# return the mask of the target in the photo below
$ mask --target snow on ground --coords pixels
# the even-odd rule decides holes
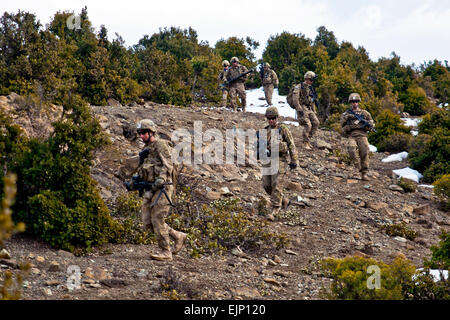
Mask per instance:
[[[424,176],[421,174],[416,170],[406,167],[406,168],[394,170],[393,171],[397,176],[412,180],[418,183],[419,181],[419,180]]]
[[[393,154],[389,156],[386,158],[382,159],[382,162],[386,163],[391,162],[398,161],[402,161],[408,157],[408,153],[406,152],[400,152],[402,153]]]
[[[377,147],[369,144],[369,150],[372,152],[377,152]]]
[[[246,111],[248,112],[265,114],[265,110],[267,109],[268,105],[265,98],[263,87],[256,89],[246,90],[247,96],[247,104]],[[273,93],[272,100],[273,106],[277,107],[279,112],[280,116],[289,117],[296,119],[296,114],[295,110],[290,107],[286,101],[286,96],[279,95],[278,88],[275,88]]]
[[[418,130],[411,130],[410,132],[413,136],[417,136],[418,134]]]
[[[449,279],[449,272],[448,270],[430,269],[429,272],[432,275],[435,282],[440,281],[441,277],[441,272],[444,279]],[[424,268],[420,268],[416,270],[420,272],[424,272]],[[417,277],[413,277],[414,280]]]
[[[416,119],[408,118],[401,118],[401,119],[404,123],[405,126],[410,127],[417,127],[418,125],[422,120],[421,118],[414,118]]]

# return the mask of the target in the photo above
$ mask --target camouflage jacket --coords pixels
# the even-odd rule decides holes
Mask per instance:
[[[240,64],[239,64],[235,67],[230,67],[225,73],[225,77],[228,81],[238,76],[243,73],[248,71],[248,69],[244,66]],[[247,79],[248,75],[246,75],[230,84],[230,86],[240,83],[244,84],[246,79]]]
[[[363,130],[362,123],[353,115],[346,110],[341,116],[340,120],[340,124],[343,129],[344,133],[352,136],[357,135],[367,135],[369,128],[365,127]],[[358,107],[355,111],[354,109],[355,114],[362,116],[373,128],[374,122],[369,112]]]
[[[165,140],[158,139],[152,143],[146,145],[144,149],[149,149],[149,153],[137,170],[138,175],[144,180],[150,182],[154,182],[158,178],[162,178],[166,182],[172,182],[173,167],[172,158],[172,150]]]
[[[283,124],[277,123],[276,128],[271,128],[269,125],[264,128],[267,132],[267,149],[271,152],[271,129],[275,129],[280,135],[279,152],[280,160],[287,161],[288,154],[289,155],[292,163],[298,163],[298,157],[297,150],[295,144],[294,139],[288,127]]]
[[[304,82],[299,84],[295,85],[293,92],[293,102],[296,110],[299,111],[314,111],[314,102],[312,97],[311,96],[311,88]]]
[[[263,86],[270,85],[278,86],[279,81],[275,71],[274,71],[270,69],[265,69],[263,75],[262,82]]]
[[[222,83],[228,80],[225,77],[225,75],[226,71],[230,68],[225,69],[225,68],[219,73],[218,80],[221,84]]]

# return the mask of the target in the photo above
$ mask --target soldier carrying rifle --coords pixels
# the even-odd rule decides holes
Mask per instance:
[[[351,93],[348,100],[351,105],[351,108],[345,111],[341,116],[340,123],[345,135],[349,137],[348,146],[350,157],[361,174],[361,180],[369,180],[367,173],[369,169],[369,145],[367,136],[369,131],[374,130],[374,122],[369,112],[358,107],[361,100],[359,93]],[[358,148],[360,160],[358,164],[356,153],[356,148]]]
[[[144,119],[139,122],[137,126],[137,132],[139,136],[145,144],[145,148],[140,154],[140,159],[139,166],[136,171],[138,175],[131,184],[127,184],[127,189],[143,190],[144,199],[141,211],[141,216],[145,230],[152,228],[157,240],[158,244],[161,249],[161,253],[157,254],[152,254],[150,258],[161,261],[168,261],[172,260],[172,254],[177,254],[182,248],[186,239],[187,235],[182,232],[176,231],[166,224],[164,220],[170,210],[171,200],[174,193],[174,188],[175,174],[172,159],[172,149],[166,142],[158,137],[156,126],[150,119]],[[172,252],[170,246],[170,237],[174,239],[175,245]]]
[[[226,71],[225,76],[229,85],[229,92],[231,100],[231,105],[234,111],[237,111],[237,106],[236,99],[238,95],[240,99],[242,111],[245,112],[246,106],[246,93],[244,84],[248,74],[249,70],[244,66],[239,63],[239,60],[236,56],[231,59],[231,67]],[[251,73],[254,70],[250,70]]]

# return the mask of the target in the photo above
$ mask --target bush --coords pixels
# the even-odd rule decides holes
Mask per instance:
[[[326,276],[333,278],[330,290],[323,290],[322,295],[327,298],[332,299],[359,300],[401,300],[404,296],[404,288],[411,283],[411,279],[415,272],[415,267],[410,261],[399,257],[390,265],[381,262],[374,259],[358,257],[349,257],[342,259],[329,258],[321,261],[321,266]],[[369,289],[368,281],[372,273],[368,273],[369,266],[377,266],[380,270],[380,288]]]
[[[431,246],[432,256],[430,261],[426,260],[425,262],[425,266],[436,269],[450,270],[450,232],[442,231],[440,237],[441,241],[440,241],[438,246]]]
[[[433,184],[434,188],[434,192],[441,200],[445,209],[450,211],[450,174],[444,174],[440,179],[436,180]]]
[[[410,129],[403,125],[399,115],[394,114],[388,110],[383,110],[380,114],[376,119],[376,132],[369,133],[369,142],[374,145],[381,150],[380,147],[387,147],[389,146],[387,142],[384,142],[393,135],[398,134],[404,134],[402,135],[410,134]],[[403,143],[403,141],[407,138],[399,136],[399,138],[392,138],[391,142],[395,139],[399,142]]]
[[[183,206],[177,211],[183,210],[183,215],[174,212],[167,220],[172,227],[178,230],[188,233],[188,241],[192,249],[191,256],[196,257],[209,252],[214,253],[221,253],[237,246],[245,250],[258,250],[263,249],[263,245],[279,247],[284,247],[288,241],[286,234],[278,234],[271,232],[266,222],[258,220],[250,220],[239,204],[239,199],[230,198],[217,200],[208,205],[204,204],[200,208],[190,199],[189,189],[185,188],[178,196],[179,206]]]
[[[395,237],[398,236],[405,238],[412,241],[418,236],[417,232],[408,228],[407,227],[405,223],[399,223],[401,224],[397,224],[385,225],[380,228],[385,231],[387,235]]]
[[[416,190],[416,183],[413,181],[406,179],[405,179],[402,177],[397,183],[406,193],[411,192],[415,192]]]
[[[418,116],[423,115],[430,109],[431,105],[430,101],[428,99],[424,90],[417,86],[410,87],[404,92],[399,94],[399,99],[404,105],[404,111],[412,115],[416,115]]]
[[[378,143],[378,147],[380,152],[384,152],[386,151],[392,153],[398,152],[407,151],[411,142],[412,138],[413,138],[411,134],[403,133],[395,133],[380,141],[379,145]]]

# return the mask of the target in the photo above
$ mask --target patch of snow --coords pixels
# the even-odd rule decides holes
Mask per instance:
[[[369,150],[372,152],[377,152],[377,147],[369,144]]]
[[[423,178],[423,175],[421,174],[416,170],[406,167],[406,168],[394,170],[393,171],[397,176],[412,180],[418,183],[421,178]]]
[[[418,125],[422,120],[421,118],[417,118],[413,119],[409,118],[401,118],[401,119],[404,123],[405,126],[410,127],[417,127]]]
[[[297,126],[299,126],[299,123],[295,121],[283,121],[284,124],[292,125]]]
[[[430,188],[434,188],[434,186],[433,185],[419,184],[418,187]]]
[[[413,136],[417,136],[418,135],[418,131],[416,130],[411,130],[410,132]]]
[[[382,162],[387,163],[389,162],[402,161],[408,157],[408,153],[406,152],[400,152],[402,153],[393,154],[389,156],[386,158],[382,159]]]
[[[246,98],[247,102],[246,111],[248,112],[264,114],[268,106],[267,101],[266,103],[263,87],[261,87],[256,89],[246,90]],[[279,95],[278,88],[275,88],[273,92],[272,99],[273,106],[277,107],[279,112],[280,116],[286,117],[290,117],[296,120],[296,111],[292,108],[289,105],[286,101],[286,96]]]
[[[449,272],[448,270],[430,269],[429,272],[433,277],[434,281],[436,282],[441,280],[441,272],[445,280],[449,279]],[[425,269],[421,268],[416,270],[420,272],[422,272],[423,274],[424,270]]]

